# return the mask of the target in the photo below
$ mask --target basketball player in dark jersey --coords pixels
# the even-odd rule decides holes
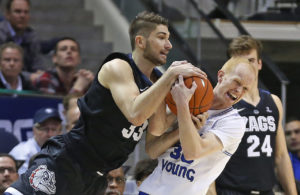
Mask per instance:
[[[217,194],[223,195],[256,194],[263,194],[270,195],[274,194],[272,190],[276,180],[275,171],[275,167],[277,172],[277,177],[286,194],[297,194],[292,168],[287,149],[282,124],[282,105],[280,99],[275,95],[267,91],[258,88],[258,74],[262,67],[261,54],[262,47],[260,42],[249,36],[242,35],[236,38],[229,44],[229,56],[241,56],[247,58],[256,69],[256,79],[255,84],[239,103],[235,104],[235,108],[240,109],[239,114],[244,117],[247,122],[247,128],[242,140],[236,152],[229,161],[224,170],[216,181]]]
[[[107,185],[105,175],[111,170],[118,168],[125,162],[149,125],[148,131],[154,135],[159,135],[164,132],[167,118],[164,100],[172,85],[180,74],[186,77],[193,76],[206,77],[204,72],[185,61],[174,62],[162,76],[156,67],[166,63],[167,56],[172,46],[169,40],[168,24],[166,19],[153,13],[143,12],[135,18],[130,27],[130,36],[133,49],[133,53],[128,55],[117,53],[113,53],[106,58],[90,88],[84,96],[77,101],[81,114],[79,121],[69,133],[51,139],[44,145],[41,152],[36,158],[25,174],[21,175],[19,180],[6,190],[6,194],[41,194],[74,195],[95,194],[99,187]]]

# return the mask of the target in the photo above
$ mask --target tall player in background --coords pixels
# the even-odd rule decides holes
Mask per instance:
[[[255,71],[246,58],[230,58],[218,73],[218,82],[213,91],[214,97],[210,110],[206,113],[197,116],[199,120],[189,112],[189,102],[196,88],[195,82],[189,90],[185,85],[181,75],[178,80],[172,88],[171,92],[176,105],[179,130],[168,132],[159,137],[147,133],[146,142],[146,150],[152,158],[158,158],[158,165],[150,176],[145,179],[140,187],[140,195],[205,195],[210,185],[214,181],[224,168],[226,164],[239,145],[246,128],[245,122],[236,109],[233,109],[232,105],[239,101],[254,81],[255,77]],[[206,117],[209,113],[209,118]]]
[[[256,78],[255,83],[251,89],[235,107],[240,110],[239,114],[247,120],[247,129],[239,147],[226,166],[222,173],[216,181],[217,194],[224,195],[260,194],[273,195],[272,189],[276,181],[275,171],[276,167],[277,177],[286,194],[290,195],[297,194],[291,163],[287,149],[282,124],[282,105],[280,99],[275,95],[267,91],[258,88],[258,74],[262,67],[261,52],[262,54],[262,46],[260,42],[247,35],[243,35],[232,40],[228,51],[230,56],[238,56],[247,58],[256,70]]]
[[[130,26],[130,36],[133,49],[133,53],[128,55],[117,53],[112,54],[106,58],[91,86],[85,95],[77,101],[81,114],[79,121],[71,131],[66,134],[55,137],[44,144],[41,152],[35,159],[32,165],[25,174],[21,175],[19,180],[7,190],[7,194],[29,194],[84,195],[90,194],[94,195],[96,189],[107,185],[106,174],[111,170],[118,168],[127,160],[128,156],[134,149],[149,124],[148,131],[159,135],[164,129],[166,114],[166,106],[163,100],[180,73],[185,77],[193,76],[206,77],[205,73],[186,61],[174,62],[162,76],[156,67],[166,63],[167,56],[172,47],[169,38],[168,22],[165,18],[153,13],[143,12],[136,17]],[[102,178],[102,182],[95,184]]]

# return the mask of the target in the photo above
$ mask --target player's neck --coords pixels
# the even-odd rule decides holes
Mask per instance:
[[[153,63],[148,60],[144,58],[142,54],[138,53],[138,51],[134,51],[132,54],[132,57],[134,61],[138,67],[140,71],[144,74],[150,79],[152,71],[155,66]]]
[[[244,95],[243,100],[244,100],[250,104],[254,105],[255,106],[259,103],[260,99],[259,92],[258,88],[255,86]]]

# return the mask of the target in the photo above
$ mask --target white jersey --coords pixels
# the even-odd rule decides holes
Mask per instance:
[[[245,120],[238,114],[237,110],[232,108],[233,107],[223,110],[208,110],[209,116],[205,125],[199,132],[200,135],[210,132],[214,133],[221,141],[223,145],[223,149],[198,159],[189,161],[185,159],[181,147],[179,143],[169,149],[158,158],[159,163],[153,172],[142,184],[139,190],[151,195],[164,195],[168,194],[173,195],[205,195],[211,183],[218,177],[233,154],[236,150],[240,142],[245,131]]]

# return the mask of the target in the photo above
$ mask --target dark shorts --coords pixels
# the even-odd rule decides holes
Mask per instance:
[[[266,191],[250,190],[245,190],[231,189],[223,187],[217,186],[216,187],[217,195],[274,195],[274,192],[271,190]]]
[[[12,187],[16,189],[25,195],[43,195],[47,194],[66,195],[90,195],[88,194],[94,195],[97,191],[101,189],[106,188],[107,184],[106,178],[103,176],[101,176],[95,172],[88,171],[80,166],[78,162],[68,154],[64,143],[56,140],[47,144],[47,146],[43,148],[41,152],[36,156],[29,169],[23,174],[19,178],[12,186]]]

